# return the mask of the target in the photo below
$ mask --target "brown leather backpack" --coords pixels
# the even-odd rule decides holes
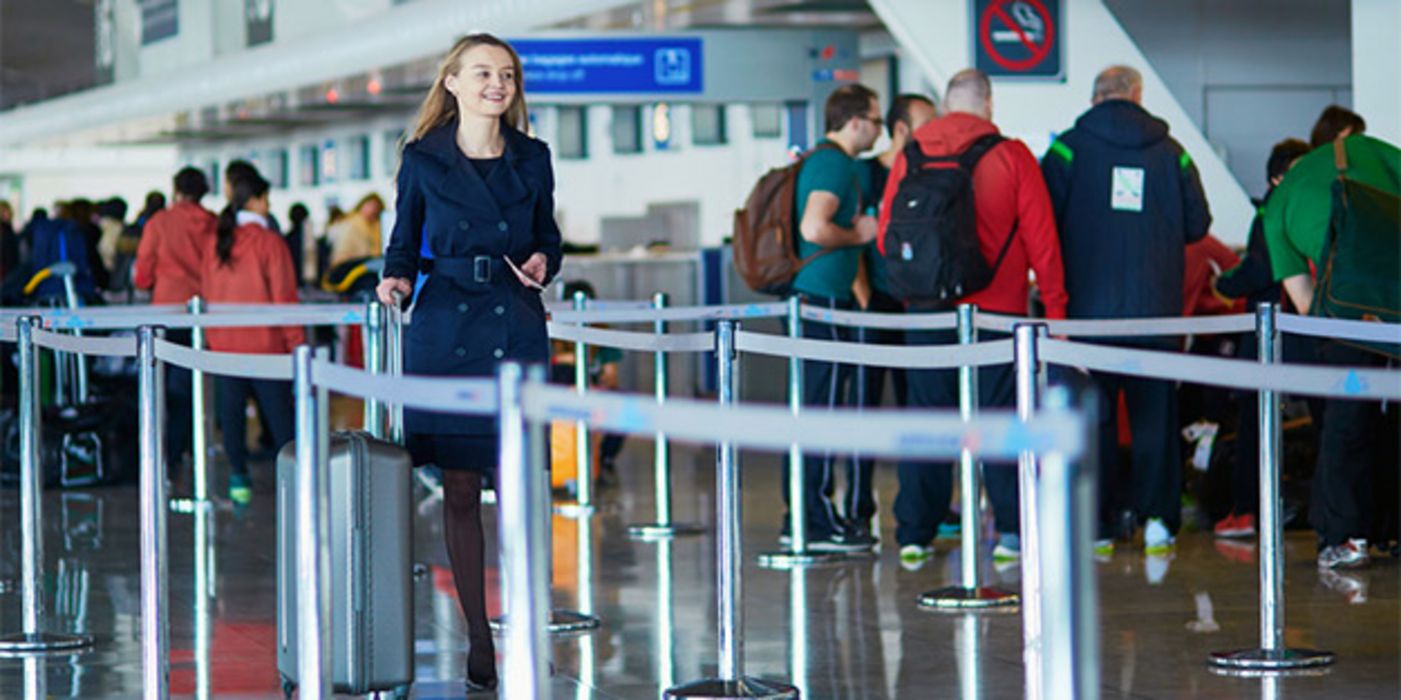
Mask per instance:
[[[793,279],[804,266],[830,251],[825,249],[805,258],[798,257],[798,223],[795,219],[797,182],[799,173],[807,158],[818,149],[838,147],[824,142],[791,164],[770,170],[759,179],[751,191],[743,208],[736,210],[732,246],[736,269],[748,287],[759,293],[782,296],[790,292]]]

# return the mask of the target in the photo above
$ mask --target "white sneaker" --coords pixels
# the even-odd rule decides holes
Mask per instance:
[[[1145,552],[1149,554],[1161,554],[1169,552],[1174,547],[1175,539],[1161,519],[1157,518],[1150,518],[1147,522],[1144,532],[1144,540]]]
[[[902,566],[910,570],[914,570],[923,566],[932,555],[934,550],[930,547],[914,544],[909,544],[901,547],[899,551],[899,557]]]

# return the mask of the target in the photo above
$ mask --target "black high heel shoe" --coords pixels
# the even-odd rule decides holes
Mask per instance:
[[[497,687],[498,681],[495,665],[495,654],[494,645],[490,640],[481,644],[472,644],[468,657],[466,687],[468,693],[485,692],[492,691]]]

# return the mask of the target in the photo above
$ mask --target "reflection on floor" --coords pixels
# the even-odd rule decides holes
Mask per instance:
[[[1208,651],[1253,646],[1257,632],[1256,559],[1251,546],[1220,546],[1204,534],[1183,534],[1174,558],[1149,560],[1127,545],[1100,567],[1103,698],[1397,698],[1401,635],[1397,561],[1383,558],[1367,571],[1321,575],[1314,569],[1312,536],[1294,532],[1286,539],[1287,643],[1336,651],[1339,662],[1327,675],[1266,681],[1215,676],[1204,663]],[[918,593],[957,580],[958,555],[946,546],[920,570],[904,570],[888,544],[878,556],[837,566],[789,573],[759,569],[752,556],[775,545],[781,510],[776,458],[745,454],[744,648],[747,674],[791,680],[810,698],[1013,698],[1022,696],[1020,621],[1016,614],[950,615],[918,610]],[[620,468],[623,485],[601,493],[602,511],[590,520],[555,519],[555,603],[601,615],[604,628],[593,634],[555,640],[555,698],[655,698],[667,686],[715,674],[714,538],[709,534],[653,544],[628,540],[626,526],[653,517],[650,442],[632,441]],[[268,465],[255,469],[255,501],[243,511],[223,505],[206,518],[171,513],[172,690],[181,697],[279,697],[275,655],[273,499]],[[95,634],[97,646],[87,654],[36,661],[0,660],[0,697],[22,697],[28,683],[45,682],[44,692],[53,697],[136,697],[140,690],[137,490],[129,486],[45,495],[48,602],[55,628]],[[466,642],[442,548],[439,506],[423,494],[416,526],[416,557],[428,570],[415,584],[417,676],[415,698],[460,697]],[[706,450],[680,450],[675,458],[677,521],[713,522],[713,455]],[[0,493],[0,632],[18,631],[20,624],[18,508],[13,490]],[[881,469],[876,484],[886,512],[896,489],[893,470]],[[988,565],[988,580],[1015,589],[1019,569]],[[892,543],[893,525],[885,518],[883,537]],[[491,572],[492,604],[497,606],[495,572]]]

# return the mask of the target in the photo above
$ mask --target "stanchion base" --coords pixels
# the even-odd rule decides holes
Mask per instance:
[[[0,637],[0,656],[18,656],[54,653],[75,653],[92,646],[94,642],[92,637],[85,635],[72,635],[45,633],[30,634],[22,633]]]
[[[920,596],[918,603],[921,608],[930,610],[951,611],[960,611],[999,608],[1010,608],[1019,605],[1019,594],[990,587],[972,588],[952,586],[929,591]]]
[[[849,560],[853,556],[848,554],[835,552],[819,552],[811,550],[797,551],[782,550],[773,552],[761,553],[757,558],[757,562],[760,567],[771,569],[788,569],[801,567],[831,565]],[[873,552],[859,552],[853,554],[858,556],[864,554],[869,555]]]
[[[575,502],[568,502],[564,503],[555,503],[553,507],[556,514],[573,519],[580,519],[590,517],[596,513],[596,508],[592,505],[586,505]]]
[[[551,609],[547,629],[549,633],[562,635],[587,633],[598,629],[601,625],[601,620],[597,617],[580,612],[563,609]],[[489,625],[493,632],[500,633],[506,631],[508,624],[505,616],[490,619]]]
[[[758,679],[751,677],[742,677],[734,680],[706,679],[685,684],[667,689],[664,693],[663,698],[701,698],[720,700],[762,698],[767,699],[795,699],[800,697],[800,692],[796,687],[782,682]]]
[[[1333,652],[1308,649],[1261,649],[1257,648],[1225,652],[1213,652],[1208,660],[1214,672],[1231,674],[1242,673],[1249,674],[1314,669],[1331,665],[1336,661],[1336,656]]]
[[[705,532],[705,528],[697,524],[671,524],[650,523],[630,525],[628,529],[628,537],[633,540],[650,541],[669,539],[676,537],[699,535]]]

